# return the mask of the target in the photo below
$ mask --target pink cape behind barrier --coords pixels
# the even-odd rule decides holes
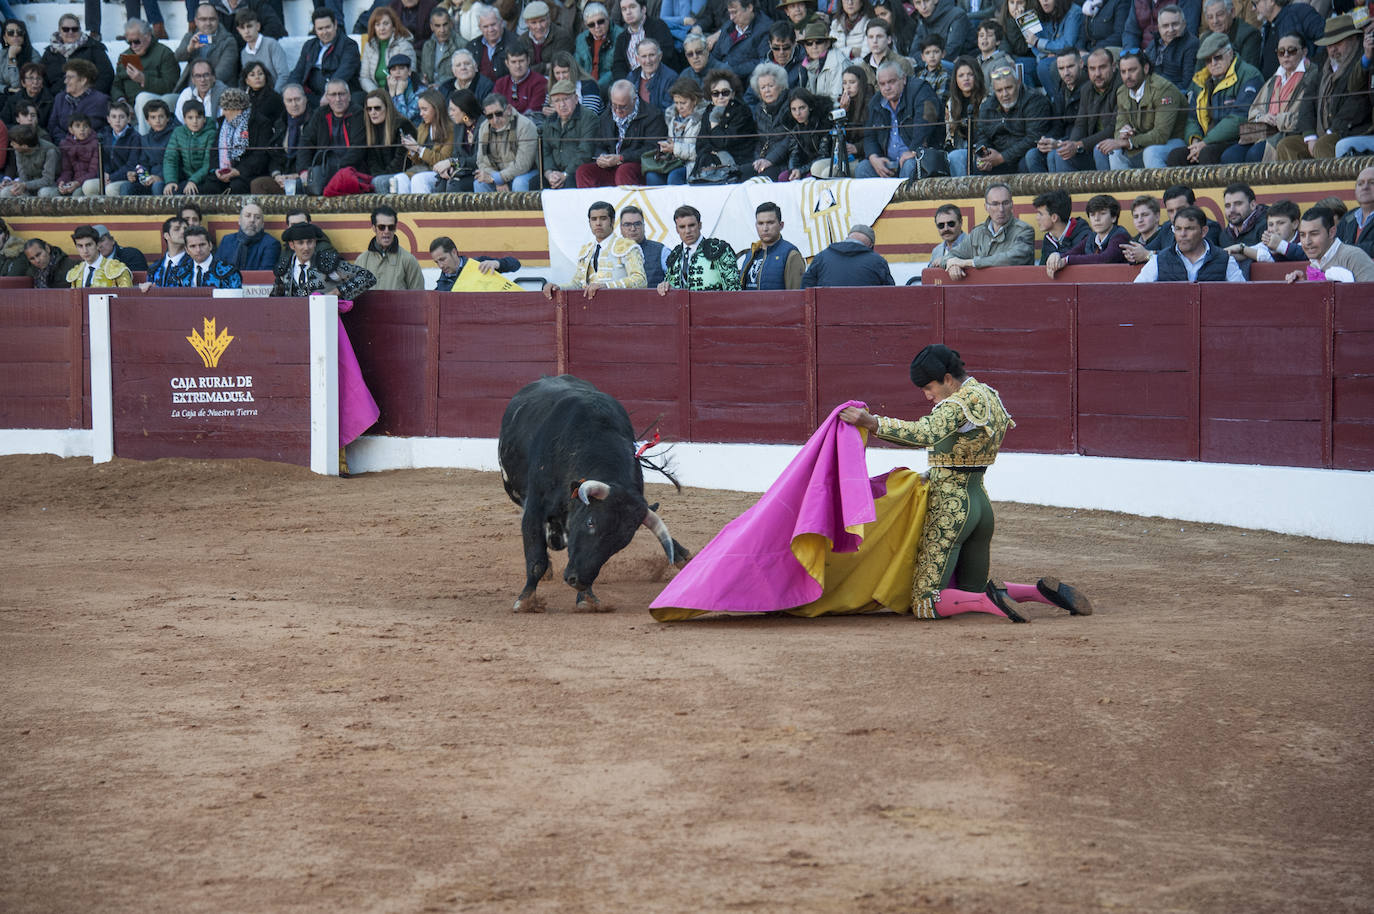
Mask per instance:
[[[865,405],[854,400],[836,407],[755,506],[731,522],[687,564],[652,604],[652,609],[665,607],[733,612],[768,612],[802,606],[822,596],[821,568],[807,569],[794,550],[794,542],[807,537],[824,537],[833,552],[856,552],[862,540],[862,526],[875,520],[874,485],[868,477],[863,433],[857,428],[837,419],[843,407]]]
[[[343,447],[357,438],[380,417],[380,409],[367,387],[354,351],[341,318],[338,323],[338,386],[339,446]],[[352,302],[340,301],[340,311],[345,312],[352,308]]]

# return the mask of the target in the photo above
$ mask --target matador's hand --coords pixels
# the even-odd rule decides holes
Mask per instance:
[[[878,428],[877,418],[863,408],[849,406],[839,412],[839,419],[849,424],[865,428],[876,432]]]

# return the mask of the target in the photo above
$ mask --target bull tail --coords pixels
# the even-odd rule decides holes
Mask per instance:
[[[671,469],[671,462],[665,456],[660,463],[656,463],[647,456],[641,455],[636,458],[641,466],[645,469],[654,471],[662,475],[666,478],[674,485],[676,490],[680,492],[682,487]]]

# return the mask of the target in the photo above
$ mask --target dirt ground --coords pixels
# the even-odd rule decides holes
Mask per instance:
[[[1000,504],[993,573],[1017,581],[1052,570],[1090,592],[1099,611],[1080,619],[1037,605],[1031,626],[979,616],[930,623],[889,615],[826,619],[728,618],[659,625],[645,611],[668,571],[647,530],[606,568],[596,590],[617,612],[577,615],[562,579],[542,585],[549,613],[513,616],[509,608],[524,579],[517,513],[494,474],[439,470],[389,472],[340,481],[257,461],[135,463],[0,457],[0,909],[6,912],[883,911],[1341,912],[1374,910],[1371,663],[1374,548],[1150,518]],[[658,486],[650,493],[678,540],[697,549],[756,496]]]

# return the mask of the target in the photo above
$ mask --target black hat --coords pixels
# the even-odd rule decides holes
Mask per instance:
[[[913,360],[910,367],[910,377],[914,386],[921,387],[933,382],[942,381],[948,373],[959,377],[963,370],[963,363],[957,352],[941,344],[932,344],[925,347]]]
[[[287,242],[302,240],[321,240],[325,237],[323,231],[312,223],[298,223],[286,229],[282,236],[282,241]]]

